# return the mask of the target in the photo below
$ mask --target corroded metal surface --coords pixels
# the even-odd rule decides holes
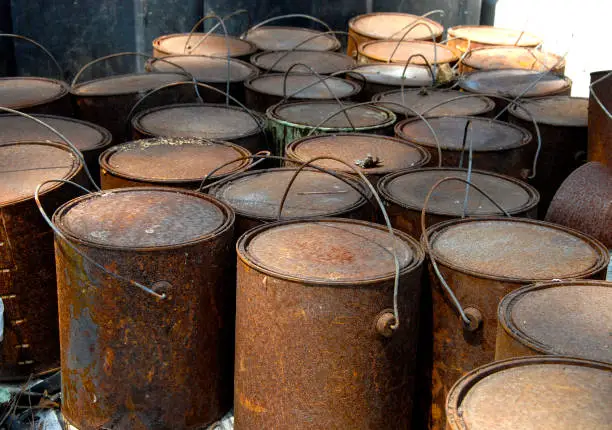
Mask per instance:
[[[470,25],[452,27],[448,29],[448,45],[458,50],[462,53],[477,48],[496,46],[508,46],[529,47],[534,48],[542,43],[542,39],[535,35],[524,31],[481,25],[476,26]]]
[[[539,283],[521,288],[505,296],[500,303],[498,311],[498,327],[495,356],[495,360],[534,355],[563,355],[604,362],[612,364],[612,353],[609,330],[612,325],[612,282],[581,280],[583,281],[571,281]]]
[[[456,62],[459,58],[459,54],[445,45],[426,41],[403,40],[402,42],[382,40],[378,41],[367,42],[359,46],[359,63],[385,63],[392,62],[405,64],[412,55],[423,55],[427,61],[419,57],[414,57],[412,61],[414,64],[423,65],[429,64],[438,66]]]
[[[323,36],[321,31],[314,30],[309,28],[278,26],[263,26],[248,31],[244,39],[256,45],[259,50],[266,51],[276,51],[291,50],[298,46],[301,49],[317,51],[335,51],[341,48],[340,42],[332,35],[327,35]],[[301,44],[310,38],[308,42]],[[314,37],[318,35],[322,35],[319,37]]]
[[[612,168],[612,145],[611,141],[612,131],[612,118],[608,117],[606,113],[591,93],[589,98],[588,131],[589,129],[588,144],[588,160],[593,161],[600,162]],[[612,75],[591,87],[603,105],[610,111],[612,104]],[[610,70],[591,73],[591,83],[601,79],[612,71]]]
[[[547,221],[571,227],[596,237],[612,250],[612,168],[596,162],[590,162],[576,170],[563,182],[553,199],[546,215]]]
[[[57,321],[57,301],[52,232],[41,216],[34,200],[34,191],[37,185],[48,179],[61,179],[81,181],[82,165],[67,147],[57,143],[24,141],[16,144],[0,144],[0,294],[4,307],[4,338],[1,343],[0,378],[27,379],[31,374],[43,372],[59,367],[59,345]],[[41,202],[47,211],[52,211],[79,193],[68,185],[56,183],[45,186],[40,193]]]
[[[72,107],[70,103],[70,98],[68,85],[65,82],[52,79],[37,77],[4,77],[0,79],[0,98],[2,106],[29,113],[50,114],[65,116],[72,116]]]
[[[330,74],[353,68],[356,63],[353,58],[338,52],[307,50],[301,49],[289,52],[283,51],[267,51],[256,54],[251,57],[251,63],[263,70],[274,72],[285,72],[292,66],[298,63],[306,65],[319,74]],[[301,71],[307,73],[309,69],[298,66],[292,69],[295,73]]]
[[[132,188],[92,194],[68,202],[55,213],[54,220],[66,238],[82,252],[108,270],[151,287],[166,298],[160,299],[101,270],[79,255],[56,235],[56,257],[58,280],[60,333],[62,364],[62,410],[68,422],[81,430],[104,428],[198,428],[222,417],[231,406],[231,382],[233,343],[233,289],[227,287],[232,279],[227,262],[232,254],[233,213],[229,207],[205,195],[165,188]]]
[[[609,406],[609,400],[612,395],[612,367],[608,364],[566,357],[531,357],[497,362],[481,367],[462,378],[453,388],[449,395],[447,406],[448,421],[446,429],[451,430],[510,430],[521,429],[525,430],[548,429],[568,430],[583,429],[607,429],[612,419],[612,410]]]
[[[359,101],[370,101],[375,96],[380,93],[400,89],[403,83],[404,88],[417,87],[415,88],[428,87],[432,85],[432,74],[428,67],[423,65],[411,64],[407,66],[400,64],[387,63],[385,64],[363,64],[353,68],[353,71],[358,73],[367,80],[358,96]],[[351,78],[352,74],[347,76]]]
[[[235,410],[236,428],[247,430],[268,428],[283,429],[320,429],[339,428],[362,429],[385,428],[409,428],[413,397],[420,276],[424,255],[416,241],[397,231],[395,244],[400,264],[399,306],[400,326],[389,338],[377,333],[375,324],[382,312],[392,306],[394,263],[389,248],[393,246],[386,228],[375,224],[339,219],[325,219],[316,221],[295,221],[261,226],[242,236],[238,243],[237,318],[236,323]]]
[[[182,55],[186,53],[192,55],[206,55],[216,57],[228,57],[228,43],[229,45],[229,56],[235,58],[247,60],[251,55],[257,51],[257,47],[251,42],[233,37],[225,37],[224,35],[214,34],[193,33],[190,39],[188,33],[177,33],[158,37],[152,42],[153,48],[153,53],[155,57],[164,57],[170,55]],[[205,41],[200,43],[201,39],[206,37]],[[189,45],[186,44],[189,38]]]
[[[465,73],[477,70],[512,69],[524,69],[545,72],[551,71],[556,74],[563,75],[565,67],[565,61],[559,56],[551,52],[547,52],[532,48],[516,46],[501,46],[499,47],[490,47],[471,49],[464,57],[461,62],[461,71]]]

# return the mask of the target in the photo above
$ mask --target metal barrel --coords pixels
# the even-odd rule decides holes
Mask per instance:
[[[276,26],[266,25],[250,29],[244,34],[243,39],[255,44],[260,51],[286,51],[291,50],[299,46],[300,49],[316,51],[340,51],[341,45],[337,38],[333,34],[323,35],[323,32],[309,28],[282,26]]]
[[[290,51],[266,51],[255,54],[250,59],[251,63],[263,71],[274,72],[285,72],[292,66],[298,63],[308,65],[310,69],[302,69],[305,73],[311,69],[320,74],[327,75],[351,69],[356,65],[356,61],[350,56],[337,52],[330,51],[308,50],[302,48]],[[296,67],[294,71],[299,72],[301,67]]]
[[[612,145],[610,142],[610,136],[612,136],[612,118],[609,116],[612,104],[612,70],[600,71],[591,73],[591,92],[589,96],[588,133],[588,160],[593,161],[600,162],[612,168]],[[608,114],[604,109],[608,109]]]
[[[421,214],[427,193],[435,183],[446,177],[456,177],[468,180],[468,170],[461,168],[423,168],[405,170],[386,175],[377,183],[378,191],[387,204],[387,210],[393,226],[417,239],[421,238]],[[449,182],[441,184],[429,200],[426,212],[426,227],[440,222],[463,217],[487,217],[504,215],[501,211],[482,194],[472,188],[467,191],[467,206],[465,206],[466,192],[466,184],[461,182]],[[526,183],[511,177],[480,170],[471,170],[470,182],[486,193],[497,203],[512,216],[536,218],[539,195],[536,189]]]
[[[206,195],[172,188],[127,188],[85,195],[66,203],[55,212],[53,219],[61,235],[56,234],[55,243],[58,281],[60,335],[62,366],[62,411],[68,423],[81,430],[108,428],[161,428],[184,429],[199,428],[220,418],[231,408],[234,289],[228,287],[232,272],[228,261],[231,256],[234,215],[228,206]]]
[[[541,98],[524,100],[520,106],[516,105],[511,106],[509,110],[509,122],[516,124],[528,130],[535,136],[536,132],[533,125],[532,118],[537,122],[540,133],[542,145],[538,157],[536,177],[529,181],[538,189],[541,197],[539,208],[539,218],[543,219],[554,195],[564,180],[577,168],[583,163],[586,158],[588,134],[587,129],[588,99],[563,96]]]
[[[283,429],[312,429],[335,428],[365,429],[380,428],[409,428],[413,399],[421,274],[424,253],[416,241],[398,231],[391,240],[387,228],[375,224],[351,220],[330,218],[310,221],[291,221],[264,225],[251,230],[242,236],[237,244],[238,264],[234,411],[236,428],[243,430],[268,428]],[[394,288],[394,248],[397,253],[400,268],[398,299],[400,326],[386,337],[380,333],[381,318],[390,312]]]
[[[197,190],[207,175],[219,166],[240,158],[248,157],[252,154],[240,146],[227,142],[206,140],[195,138],[169,138],[165,137],[139,140],[114,146],[105,151],[100,157],[102,189],[109,189],[145,186],[165,186]],[[243,159],[222,168],[206,179],[216,180],[237,172],[251,164],[250,159]]]
[[[2,77],[0,80],[0,98],[2,106],[28,113],[60,115],[61,116],[72,116],[73,111],[71,105],[69,87],[65,82],[53,79],[38,77]]]
[[[519,429],[531,430],[544,429],[572,430],[577,428],[602,429],[608,428],[612,415],[608,402],[612,383],[612,365],[569,357],[526,357],[491,363],[474,370],[457,382],[450,392],[446,407],[448,417],[447,430],[461,430],[494,429],[502,430]]]
[[[479,70],[518,69],[535,70],[541,72],[545,72],[550,71],[558,75],[564,75],[565,66],[565,62],[562,57],[556,54],[529,47],[513,46],[501,46],[497,47],[486,47],[470,49],[461,61],[461,73],[467,73]]]
[[[428,66],[424,65],[410,64],[407,66],[402,64],[392,63],[381,64],[362,64],[355,67],[352,70],[362,76],[365,80],[362,90],[357,97],[358,100],[363,102],[372,100],[376,95],[387,91],[398,90],[402,88],[419,88],[428,87],[433,84],[432,77],[432,73]],[[349,79],[352,76],[348,75]]]
[[[227,57],[229,48],[229,56],[241,60],[248,61],[249,57],[257,51],[257,46],[249,41],[218,34],[194,33],[178,33],[161,36],[153,40],[152,44],[154,57],[160,58],[172,55],[205,55],[213,57]]]
[[[35,202],[34,193],[37,186],[47,180],[56,179],[82,181],[82,164],[70,149],[63,144],[47,141],[24,141],[16,143],[0,143],[0,296],[3,306],[4,331],[0,349],[0,379],[26,379],[33,374],[44,373],[59,367],[59,344],[57,320],[57,301],[52,232],[41,216]],[[58,182],[45,185],[39,194],[41,202],[47,210],[53,210],[78,194],[68,185]]]
[[[581,281],[558,281],[534,284],[515,290],[507,295],[501,300],[498,310],[498,325],[495,356],[495,360],[535,355],[556,355],[569,356],[612,364],[612,350],[609,345],[609,330],[612,325],[612,282],[579,280]]]
[[[434,271],[430,271],[432,308],[433,312],[430,320],[433,343],[423,353],[429,350],[433,356],[433,367],[431,371],[431,386],[432,400],[430,422],[432,429],[444,429],[446,419],[444,414],[446,397],[452,385],[467,372],[494,360],[497,331],[497,307],[503,296],[522,286],[536,282],[557,279],[604,279],[609,259],[608,251],[600,242],[575,230],[549,223],[521,218],[470,218],[443,222],[430,227],[426,232],[430,245],[429,257],[435,259],[440,272],[458,301],[471,316],[470,321],[475,322],[474,326],[466,327]],[[427,377],[427,369],[422,369],[419,374]],[[423,332],[427,333],[428,327],[423,327]]]

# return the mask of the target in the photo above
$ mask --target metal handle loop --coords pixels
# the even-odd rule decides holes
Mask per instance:
[[[18,39],[26,41],[36,46],[44,52],[51,60],[56,68],[57,68],[59,80],[64,80],[63,74],[63,70],[59,63],[49,50],[39,43],[27,37],[15,34],[7,33],[0,33],[0,37],[6,37]]]
[[[403,35],[401,39],[398,40],[396,45],[390,56],[387,61],[387,63],[391,63],[391,60],[410,31],[417,27],[422,25],[426,27],[430,33],[433,45],[434,53],[434,62],[432,70],[433,77],[433,81],[436,82],[437,72],[437,44],[435,40],[435,36],[433,32],[429,26],[421,22],[418,22],[409,27]]]
[[[239,38],[245,39],[248,33],[262,26],[271,22],[283,19],[290,18],[302,18],[307,19],[320,24],[325,27],[328,31],[332,31],[331,27],[323,21],[313,16],[305,14],[287,14],[285,15],[281,15],[274,17],[268,19],[261,22],[246,30]]]
[[[607,79],[612,76],[612,70],[605,75],[599,78],[593,82],[589,85],[589,89],[590,93],[601,108],[606,114],[608,118],[612,118],[612,116],[608,109],[606,108],[595,92],[593,88],[595,85]]]
[[[401,84],[400,86],[402,98],[402,102],[404,102],[403,98],[404,96],[404,90],[405,74],[410,63],[413,58],[418,57],[422,58],[424,60],[425,64],[429,71],[432,78],[432,88],[436,83],[436,82],[432,67],[427,58],[423,54],[417,53],[409,56],[404,67],[401,78]]]
[[[201,192],[213,186],[230,180],[261,163],[271,154],[270,151],[264,150],[248,156],[242,156],[224,163],[216,167],[204,175],[199,187],[196,191]],[[218,171],[229,165],[243,161],[256,159],[257,158],[258,160],[241,168],[237,171],[227,176],[205,186],[206,181],[214,175]]]
[[[416,19],[411,22],[407,24],[402,28],[397,31],[391,35],[388,39],[392,39],[395,35],[399,33],[408,27],[417,23],[423,21],[423,18],[426,18],[431,15],[435,14],[439,14],[443,18],[445,15],[445,11],[440,9],[436,9],[438,10],[433,10],[426,13],[422,15]]]
[[[246,13],[247,15],[247,29],[251,24],[251,17],[249,11],[246,9],[239,9],[221,18],[224,22],[235,16]],[[192,28],[190,31],[190,35],[194,33],[198,26],[211,17],[212,16],[208,15],[199,20]],[[206,34],[204,38],[208,37],[208,35],[214,32],[222,24],[218,21]],[[193,49],[197,48],[198,44]]]

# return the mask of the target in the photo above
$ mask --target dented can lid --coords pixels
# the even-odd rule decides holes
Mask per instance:
[[[250,79],[245,82],[245,87],[257,92],[281,97],[285,97],[284,86],[286,80],[286,96],[298,99],[333,99],[334,95],[339,98],[346,98],[355,95],[361,91],[361,87],[358,83],[345,79],[334,77],[324,77],[325,83],[320,82],[319,77],[308,74],[301,74],[293,73],[286,75],[281,73],[263,75]]]
[[[0,143],[0,207],[32,198],[38,185],[45,181],[53,179],[71,180],[82,168],[82,164],[69,147],[63,144],[46,141],[23,141],[10,143]],[[41,189],[41,194],[59,187],[62,183],[50,183]]]
[[[392,173],[384,177],[377,185],[380,193],[386,200],[408,209],[421,211],[426,197],[433,185],[438,181],[446,177],[455,177],[467,179],[467,170],[458,168],[425,168]],[[486,171],[472,170],[471,175],[471,182],[487,194],[510,214],[523,213],[538,206],[539,195],[536,189],[525,183],[510,177]],[[463,213],[463,208],[466,190],[466,184],[458,181],[448,181],[441,184],[430,197],[426,213],[460,217]],[[468,204],[466,214],[474,216],[504,215],[501,211],[479,192],[471,189],[468,196]]]
[[[325,35],[320,31],[306,28],[282,26],[262,26],[247,32],[244,39],[255,44],[261,51],[274,51],[291,50],[295,48],[299,45],[299,49],[318,51],[334,51],[340,49],[341,45],[339,41],[332,35]],[[301,44],[310,38],[308,42]]]
[[[587,127],[588,119],[588,98],[583,98],[564,96],[549,97],[525,100],[518,106],[513,104],[509,109],[510,114],[525,121],[531,121],[533,119],[538,123],[556,126],[575,127]]]
[[[560,56],[550,52],[546,52],[532,48],[516,46],[495,46],[493,47],[488,47],[472,49],[466,54],[462,60],[464,65],[473,69],[482,70],[507,69],[524,69],[545,72],[551,69],[556,70],[562,70],[565,65],[565,60]]]
[[[324,156],[330,156],[338,158],[351,165],[357,166],[357,161],[366,159],[370,155],[376,163],[371,167],[363,168],[363,174],[381,175],[407,168],[416,168],[426,165],[430,158],[429,153],[419,146],[391,137],[370,134],[356,133],[339,133],[337,134],[311,136],[295,140],[286,146],[286,152],[288,157],[300,162],[305,162],[315,157]],[[344,165],[332,160],[321,160],[315,162],[316,166],[353,174],[353,170]]]
[[[0,100],[2,106],[14,109],[23,109],[48,103],[55,101],[68,94],[69,90],[68,86],[64,82],[52,79],[36,77],[4,77],[0,79]]]
[[[233,37],[216,34],[194,33],[190,37],[189,33],[174,34],[166,35],[156,38],[153,42],[153,46],[154,50],[165,55],[204,55],[218,57],[227,57],[229,48],[230,57],[241,57],[250,55],[257,51],[257,47],[251,42]],[[204,37],[207,39],[201,42]]]
[[[230,227],[235,219],[233,213],[227,205],[207,195],[174,188],[155,188],[148,187],[116,189],[85,195],[72,200],[61,206],[52,217],[59,230],[70,240],[95,247],[130,249],[145,249],[186,245],[207,239]]]
[[[579,280],[575,281],[551,282],[531,285],[514,291],[505,296],[500,303],[498,317],[501,326],[509,336],[531,349],[547,355],[563,355],[610,363],[612,363],[612,348],[609,330],[612,326],[612,282]]]
[[[336,216],[348,213],[364,205],[366,202],[359,192],[345,182],[349,182],[359,189],[363,189],[360,183],[345,175],[342,180],[326,173],[314,170],[305,169],[299,173],[290,190],[283,208],[282,219],[289,219],[330,216]],[[291,179],[297,170],[293,168],[278,168],[246,172],[210,190],[210,194],[225,202],[233,208],[236,213],[249,218],[269,220],[276,220],[280,202]]]
[[[405,38],[420,40],[431,40],[433,32],[433,37],[437,38],[442,35],[444,28],[441,24],[428,18],[405,13],[387,12],[377,12],[373,13],[355,16],[349,22],[349,29],[361,35],[374,39],[389,39],[400,40],[412,25],[422,23],[426,26],[420,25],[415,25]]]
[[[248,264],[273,276],[319,284],[349,284],[373,282],[394,278],[395,268],[392,248],[395,246],[402,273],[406,273],[422,265],[424,258],[424,253],[417,242],[401,232],[395,231],[395,244],[386,227],[372,223],[338,218],[317,220],[294,221],[266,224],[249,231],[238,240],[237,247],[239,258]]]
[[[507,46],[534,47],[539,45],[543,42],[539,37],[531,33],[524,31],[484,25],[460,25],[448,29],[448,34],[449,38],[458,38],[468,40],[482,44],[497,46]]]
[[[520,96],[523,97],[541,97],[566,92],[571,88],[571,81],[566,77],[562,77],[552,74],[548,74],[541,78],[541,73],[536,71],[520,69],[503,69],[501,70],[492,70],[476,71],[465,75],[459,79],[458,83],[461,88],[467,91],[475,93],[492,94],[513,98]],[[522,93],[538,79],[541,79],[524,94]]]
[[[453,49],[446,45],[426,41],[406,40],[400,42],[392,40],[374,40],[376,41],[365,42],[359,46],[359,54],[370,58],[377,61],[385,62],[406,63],[411,56],[419,54],[424,56],[429,64],[443,64],[455,62],[459,59],[459,54]],[[423,65],[427,64],[423,58],[417,57],[413,57],[411,61],[413,64]]]
[[[239,158],[251,155],[248,150],[228,142],[214,141],[195,138],[174,138],[162,137],[133,141],[114,146],[105,151],[100,157],[100,164],[101,168],[115,175],[138,181],[153,182],[161,184],[199,181],[216,168],[223,164]],[[243,160],[224,167],[213,174],[210,178],[218,178],[235,172],[250,164],[250,160]]]
[[[547,429],[564,430],[608,428],[612,419],[612,414],[609,402],[612,395],[612,368],[609,364],[567,357],[537,356],[493,362],[472,371],[460,379],[450,390],[447,401],[447,412],[448,428],[454,430],[512,430],[517,429],[528,430]]]
[[[329,51],[299,50],[293,51],[267,51],[256,54],[251,57],[251,63],[261,69],[274,72],[286,72],[292,66],[299,63],[304,64],[320,74],[330,74],[353,68],[357,62],[351,57],[337,52]],[[302,66],[297,66],[292,69],[292,72],[297,72],[308,73],[309,69]]]
[[[574,230],[554,224],[521,218],[474,218],[447,221],[434,225],[427,230],[432,253],[438,262],[461,272],[472,274],[479,277],[520,282],[587,277],[606,269],[609,259],[608,250],[595,239]]]
[[[442,150],[461,151],[463,147],[463,140],[467,122],[471,121],[465,150],[468,151],[468,145],[471,140],[473,152],[481,152],[500,151],[522,147],[530,142],[532,138],[531,133],[521,127],[501,121],[480,117],[456,116],[441,116],[437,117],[427,117],[427,120],[437,135]],[[436,142],[429,128],[424,121],[419,118],[412,118],[399,122],[395,127],[396,136],[419,145],[436,148]]]
[[[358,73],[365,78],[366,81],[370,83],[394,86],[401,86],[403,82],[405,87],[423,87],[432,85],[432,74],[427,66],[411,64],[407,66],[400,64],[384,63],[378,64],[363,64],[353,68],[353,71]]]
[[[223,58],[200,55],[176,55],[171,56],[163,57],[164,62],[158,58],[153,58],[147,62],[147,68],[152,71],[159,72],[177,72],[179,69],[174,64],[180,66],[193,76],[198,81],[208,83],[223,83],[228,81],[228,61],[230,82],[241,82],[259,74],[258,68],[248,63],[232,58]]]
[[[176,82],[184,82],[188,80],[187,76],[183,74],[173,73],[133,73],[106,77],[83,82],[78,84],[72,89],[72,93],[77,96],[87,97],[92,96],[110,96],[140,93],[155,89],[161,86]]]

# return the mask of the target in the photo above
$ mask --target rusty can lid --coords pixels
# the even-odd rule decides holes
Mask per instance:
[[[542,44],[542,39],[531,33],[523,31],[483,25],[460,25],[448,29],[448,34],[449,38],[458,38],[468,40],[482,44],[497,46],[507,46],[534,47]]]
[[[224,140],[230,140],[257,134],[260,130],[259,126],[250,114],[240,108],[221,104],[177,104],[158,107],[143,111],[134,116],[132,123],[134,128],[150,135],[172,137],[194,137]]]
[[[472,371],[460,379],[449,392],[447,403],[448,428],[454,430],[535,430],[546,429],[565,430],[588,429],[608,429],[612,420],[612,412],[609,404],[612,393],[612,368],[609,364],[567,357],[537,356],[493,362]]]
[[[213,141],[195,138],[174,138],[162,137],[133,141],[114,146],[105,151],[100,157],[100,167],[115,175],[138,181],[165,183],[190,182],[198,181],[219,166],[223,164],[239,158],[251,155],[249,151],[236,145],[227,142]],[[218,170],[211,178],[217,178],[233,173],[250,164],[249,160],[242,160]]]
[[[501,326],[509,335],[520,343],[545,355],[564,355],[604,362],[612,363],[612,343],[610,331],[612,324],[612,281],[573,281],[553,282],[531,285],[514,291],[505,296],[500,303],[498,317]]]
[[[382,63],[378,64],[363,64],[353,68],[353,71],[362,75],[367,82],[378,84],[394,86],[401,86],[403,81],[404,87],[422,87],[432,85],[432,76],[430,71],[427,66],[411,64],[406,67],[405,65],[389,63]]]
[[[548,74],[541,78],[541,73],[536,71],[520,69],[503,69],[501,70],[494,70],[476,71],[468,74],[459,79],[458,83],[461,88],[469,92],[487,94],[494,94],[507,97],[514,98],[519,96],[524,97],[541,97],[564,92],[568,90],[571,86],[571,82],[569,78],[557,76],[553,74]],[[524,94],[522,93],[537,79],[541,79],[530,89]]]
[[[275,276],[312,283],[337,284],[349,284],[373,282],[393,278],[395,270],[392,248],[394,244],[386,227],[368,222],[337,218],[320,220],[294,221],[266,224],[251,230],[239,239],[237,246],[239,257],[249,265]],[[424,253],[416,241],[405,234],[395,230],[395,246],[402,274],[421,266],[424,259]]]
[[[229,47],[230,57],[242,57],[250,55],[257,51],[257,47],[251,42],[233,37],[216,34],[194,33],[191,36],[187,33],[180,33],[161,36],[153,41],[153,46],[155,50],[166,55],[204,55],[216,57],[227,57]],[[200,43],[205,36],[206,40]],[[186,45],[189,40],[189,46]]]
[[[382,127],[392,126],[396,120],[395,114],[386,109],[375,106],[365,105],[357,105],[353,103],[344,103],[344,107],[355,106],[346,110],[346,114],[338,112],[343,108],[335,101],[319,100],[292,102],[280,103],[269,108],[266,113],[267,117],[273,120],[282,121],[292,126],[297,125],[310,128],[315,127],[328,118],[330,118],[318,129],[322,131],[352,131],[353,129],[346,116],[350,118],[352,123],[358,131]]]
[[[284,82],[286,79],[286,93],[287,97],[299,99],[331,99],[335,96],[339,98],[346,98],[355,95],[361,91],[361,87],[358,83],[345,79],[334,77],[324,77],[326,84],[322,83],[318,77],[308,74],[290,74],[287,76],[281,73],[263,75],[250,79],[245,82],[245,87],[257,92],[282,97],[284,96]]]
[[[340,49],[341,45],[339,41],[332,35],[323,35],[323,32],[307,28],[280,26],[263,26],[252,30],[249,30],[244,38],[253,43],[262,51],[276,51],[291,50],[300,45],[299,49],[318,51],[334,51]],[[299,44],[309,39],[312,39],[302,45]]]
[[[565,61],[559,56],[550,52],[546,52],[531,48],[516,46],[494,46],[474,49],[470,50],[464,57],[462,61],[464,65],[474,69],[482,70],[505,69],[524,69],[545,72],[551,69],[562,69],[565,65]]]
[[[466,97],[466,94],[460,91],[449,90],[425,89],[404,89],[402,94],[402,90],[393,90],[378,94],[374,96],[373,101],[382,103],[387,102],[383,106],[396,113],[404,114],[407,116],[416,116],[413,111],[423,114],[425,112],[431,116],[444,116],[467,115],[475,116],[485,114],[492,111],[495,107],[495,103],[490,99],[484,96],[475,97],[471,96]],[[399,105],[406,106],[412,110],[403,109]],[[433,109],[431,108],[445,102],[448,102]]]
[[[463,139],[467,122],[471,121],[466,142],[466,152],[470,141],[474,152],[502,151],[521,147],[528,144],[532,137],[530,133],[521,127],[504,122],[482,117],[452,116],[440,116],[438,117],[428,117],[427,120],[436,133],[442,150],[461,151],[463,146]],[[396,136],[419,145],[436,148],[436,142],[425,122],[418,118],[412,118],[399,122],[395,127]]]
[[[43,182],[52,179],[61,179],[70,180],[77,174],[82,167],[80,162],[67,145],[46,141],[21,141],[23,142],[0,143],[0,207],[28,199],[33,198],[36,187]],[[50,183],[41,189],[41,194],[62,185],[59,183]]]
[[[427,194],[436,182],[446,177],[458,177],[467,180],[467,170],[458,168],[426,168],[397,172],[387,175],[377,184],[379,191],[384,198],[404,208],[421,211]],[[496,202],[510,214],[522,213],[537,206],[539,199],[539,195],[536,189],[525,183],[510,177],[480,170],[472,170],[471,177],[471,182],[490,196]],[[466,184],[458,181],[448,181],[441,184],[431,196],[428,204],[427,213],[450,216],[462,216],[463,208],[466,189]],[[503,215],[503,213],[485,197],[476,190],[471,190],[468,196],[468,205],[466,213],[470,215]]]
[[[95,96],[106,96],[121,95],[145,92],[174,82],[184,82],[188,80],[186,75],[175,73],[133,73],[106,77],[88,81],[77,84],[72,90],[73,94],[84,97]]]
[[[588,119],[588,98],[582,98],[566,96],[555,96],[549,97],[525,100],[519,106],[513,105],[509,108],[509,112],[513,115],[525,121],[531,121],[532,117],[538,123],[557,126],[576,127],[587,127]]]
[[[606,268],[609,260],[608,251],[603,245],[594,239],[579,232],[554,224],[521,218],[498,218],[484,219],[474,218],[443,222],[428,228],[428,234],[433,254],[440,263],[459,271],[473,274],[480,277],[509,280],[519,282],[587,277]]]
[[[356,63],[352,57],[336,52],[330,51],[296,50],[294,51],[267,51],[256,54],[251,57],[251,63],[261,69],[276,72],[285,72],[293,65],[299,63],[304,64],[320,74],[330,74],[350,69],[354,67]],[[307,73],[310,69],[300,66],[296,66],[291,72],[300,72]]]
[[[458,53],[450,47],[437,43],[413,40],[405,40],[400,42],[392,40],[376,40],[361,44],[359,48],[359,54],[363,55],[378,61],[387,62],[391,57],[391,62],[400,63],[406,63],[409,58],[414,55],[419,54],[424,56],[430,64],[442,64],[454,62],[459,59]],[[420,65],[425,65],[426,63],[422,58],[413,56],[412,63]]]
[[[65,96],[69,91],[68,86],[63,82],[58,80],[36,77],[5,77],[0,79],[0,100],[2,106],[14,109],[23,109],[34,106],[51,102]]]
[[[444,28],[440,23],[424,17],[405,13],[385,12],[377,12],[353,17],[349,22],[349,29],[361,35],[374,39],[389,39],[400,40],[412,25],[418,23],[422,23],[426,26],[420,25],[415,26],[406,36],[407,39],[424,40],[431,40],[433,32],[433,37],[437,38],[442,35]]]
[[[391,137],[370,134],[356,133],[340,133],[336,134],[310,136],[295,140],[286,147],[287,156],[297,161],[305,162],[315,157],[324,156],[330,156],[338,158],[351,165],[357,166],[356,162],[370,156],[378,162],[375,166],[363,169],[363,174],[376,175],[381,175],[407,168],[416,168],[426,165],[430,158],[429,152],[416,145]],[[322,160],[315,162],[316,166],[353,174],[353,170],[344,165],[332,160]]]
[[[147,69],[157,72],[177,72],[179,70],[173,63],[183,68],[197,80],[201,82],[216,83],[223,83],[227,81],[228,75],[228,61],[229,63],[229,70],[230,82],[241,82],[252,77],[257,76],[259,72],[256,67],[248,63],[232,58],[223,58],[200,55],[176,55],[172,56],[163,57],[163,61],[157,58],[152,59],[147,62]]]
[[[300,172],[292,186],[283,207],[282,219],[289,219],[330,216],[336,216],[348,213],[365,204],[365,200],[356,190],[345,182],[349,182],[360,189],[364,188],[351,177],[343,176],[344,180],[339,179],[326,173],[307,169]],[[273,169],[246,172],[211,190],[210,194],[225,202],[232,207],[237,214],[256,219],[276,220],[280,202],[289,182],[297,170],[293,168],[278,168]]]
[[[54,223],[70,240],[96,247],[130,249],[145,249],[176,246],[189,244],[207,239],[232,226],[234,219],[233,213],[227,205],[207,195],[179,189],[147,187],[145,188],[125,188],[99,192],[82,196],[68,202],[59,208],[53,216]]]
[[[71,118],[49,115],[32,115],[36,118],[44,122],[57,130],[65,136],[81,151],[87,151],[102,148],[111,143],[112,137],[109,131],[95,124]],[[35,141],[44,141],[48,140],[55,141],[60,139],[56,134],[50,131],[45,127],[34,122],[29,119],[16,115],[0,115],[0,142]]]

